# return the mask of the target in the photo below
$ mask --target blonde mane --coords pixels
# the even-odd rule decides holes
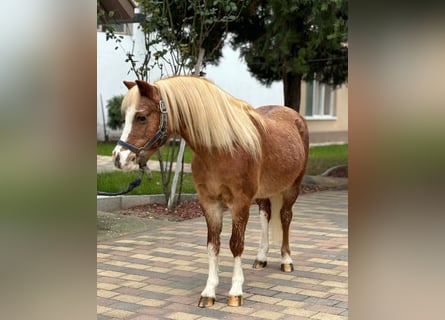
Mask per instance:
[[[122,101],[121,108],[121,112],[125,114],[128,110],[132,110],[136,111],[139,106],[141,98],[139,88],[138,90],[137,84],[130,89],[124,97]]]
[[[209,149],[215,148],[220,151],[233,153],[238,146],[254,158],[259,158],[261,153],[261,138],[258,130],[264,130],[264,122],[261,115],[249,104],[230,95],[206,79],[189,76],[178,76],[160,80],[154,83],[167,107],[170,123],[173,130],[177,131],[182,127],[187,128],[192,143],[201,145]]]

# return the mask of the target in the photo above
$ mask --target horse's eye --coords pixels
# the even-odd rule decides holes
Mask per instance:
[[[138,122],[142,122],[146,121],[146,116],[145,116],[140,115],[136,117],[136,119]]]

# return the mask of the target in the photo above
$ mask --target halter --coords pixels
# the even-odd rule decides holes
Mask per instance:
[[[137,147],[124,141],[120,140],[116,143],[128,149],[137,155],[143,151],[149,150],[156,142],[160,141],[160,145],[164,144],[167,133],[167,109],[162,99],[161,99],[159,103],[159,107],[161,114],[160,124],[158,129],[155,135],[142,147]],[[144,160],[140,162],[145,162]]]

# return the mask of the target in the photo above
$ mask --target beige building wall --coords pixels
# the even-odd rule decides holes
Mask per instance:
[[[343,85],[334,91],[334,117],[325,117],[321,118],[304,116],[309,127],[310,140],[312,143],[323,142],[347,142],[348,128],[348,89],[347,85]],[[304,81],[301,89],[301,99],[300,114],[305,115],[306,113],[306,99],[307,89],[306,84]]]

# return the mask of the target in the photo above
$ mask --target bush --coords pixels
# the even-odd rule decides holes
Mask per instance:
[[[108,100],[106,106],[108,110],[108,120],[107,124],[110,128],[115,129],[121,129],[125,119],[123,114],[121,111],[121,106],[124,95],[116,95],[118,96],[114,96]]]

